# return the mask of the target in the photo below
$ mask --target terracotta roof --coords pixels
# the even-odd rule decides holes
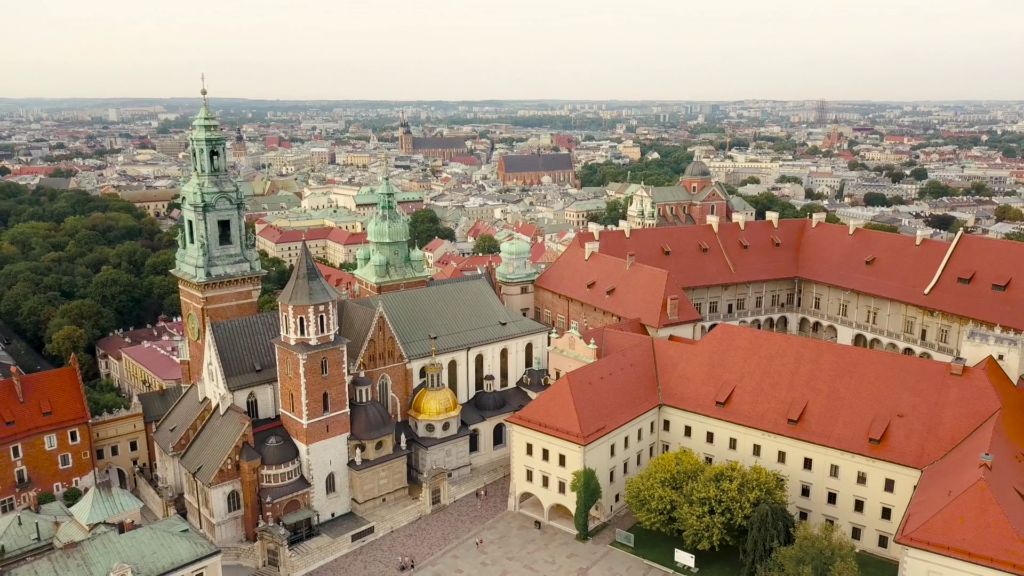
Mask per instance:
[[[0,427],[0,443],[6,444],[42,431],[60,429],[68,426],[87,423],[90,417],[77,369],[73,365],[35,373],[19,375],[21,394],[20,401],[13,378],[0,380],[0,412],[8,425]]]
[[[181,367],[178,357],[178,347],[187,344],[182,340],[174,341],[170,340],[166,341],[160,340],[152,342],[146,342],[142,344],[121,349],[122,354],[131,357],[134,361],[148,370],[164,381],[180,381],[182,377]]]
[[[121,350],[127,347],[136,345],[147,341],[151,342],[161,340],[165,337],[176,336],[180,338],[183,334],[183,325],[181,321],[176,321],[157,325],[152,327],[135,329],[112,334],[97,341],[95,345],[98,351],[107,355],[117,361],[121,361]]]

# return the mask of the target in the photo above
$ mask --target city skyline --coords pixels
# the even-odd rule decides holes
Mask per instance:
[[[747,99],[912,101],[1013,100],[1024,97],[1024,78],[1007,74],[1001,57],[1017,48],[1013,24],[1024,16],[1023,5],[997,0],[972,5],[972,16],[948,1],[893,6],[873,0],[827,10],[808,0],[789,0],[768,5],[742,1],[723,7],[657,2],[634,12],[617,5],[572,1],[553,6],[530,0],[503,11],[459,0],[440,6],[406,3],[296,7],[230,1],[214,5],[189,0],[172,6],[146,6],[115,0],[101,13],[81,14],[66,0],[9,7],[8,22],[28,22],[45,14],[47,41],[39,46],[37,27],[17,26],[6,31],[12,45],[37,45],[30,57],[10,59],[0,98],[186,98],[199,90],[199,75],[205,72],[211,97],[283,100],[694,100],[723,101]],[[101,64],[93,67],[77,60],[81,50],[101,38],[121,40],[107,47]]]

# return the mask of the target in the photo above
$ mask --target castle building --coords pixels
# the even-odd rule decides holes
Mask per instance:
[[[191,177],[181,190],[181,231],[179,236],[174,273],[177,278],[188,345],[183,348],[182,366],[183,382],[197,383],[203,365],[205,326],[210,322],[256,314],[261,287],[262,271],[253,236],[247,234],[244,225],[245,204],[243,195],[227,169],[226,141],[220,130],[219,123],[209,110],[205,87],[202,91],[203,103],[188,135]]]
[[[454,156],[465,156],[471,154],[466,137],[432,137],[422,138],[413,136],[410,127],[403,114],[399,126],[399,150],[401,155],[421,155],[428,158],[436,158],[449,162]]]

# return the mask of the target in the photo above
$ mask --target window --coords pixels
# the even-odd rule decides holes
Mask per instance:
[[[667,432],[670,431],[670,422],[666,419],[667,420],[663,420],[663,431]]]
[[[563,467],[563,469],[566,465],[566,458],[564,454],[559,454],[558,457],[558,463],[559,467]]]
[[[789,291],[786,295],[786,303],[788,306],[792,306],[794,304],[795,300],[795,293]]]
[[[336,484],[335,475],[332,471],[326,478],[325,482],[326,494],[330,495],[336,493]]]
[[[895,485],[895,480],[886,478],[884,484],[884,491],[888,493],[893,493]]]
[[[305,336],[305,318],[301,316],[298,319],[298,328],[299,336]]]
[[[861,541],[862,537],[862,529],[854,525],[851,529],[851,539],[855,541]]]
[[[258,402],[257,398],[254,392],[250,392],[247,397],[246,404],[246,412],[250,419],[255,419],[259,417]]]
[[[642,428],[639,428],[637,432],[637,442],[642,441],[643,437],[643,432]]]
[[[11,446],[10,451],[12,460],[20,460],[22,457],[22,453],[20,443],[15,445]]]
[[[573,332],[574,331],[578,332],[578,321],[574,320],[572,320],[570,324],[570,328]]]
[[[79,433],[77,429],[73,429],[68,431],[69,444],[78,444],[80,440]]]
[[[866,312],[866,323],[873,325],[877,325],[878,309],[876,308],[868,308]]]
[[[649,447],[649,455],[648,457],[649,459],[654,457],[654,444],[651,444]]]
[[[814,295],[813,296],[813,309],[816,310],[820,310],[821,299],[821,295],[816,294]]]
[[[940,326],[939,331],[939,342],[943,344],[949,344],[949,338],[950,326]]]
[[[324,415],[330,413],[330,402],[329,393],[326,391],[324,391],[322,397],[322,411]]]
[[[231,224],[230,220],[218,220],[217,224],[218,226],[218,242],[220,246],[228,246],[232,244]]]
[[[11,496],[0,501],[0,513],[6,514],[15,510],[16,504],[15,497]]]
[[[241,502],[240,493],[233,489],[227,496],[227,504],[228,512],[231,513],[241,510]],[[328,478],[333,481],[333,474]],[[333,487],[333,483],[328,485]],[[327,493],[331,493],[330,489]]]
[[[188,244],[194,244],[194,225],[192,220],[187,220]]]
[[[714,444],[714,433],[710,431],[709,431],[707,432],[706,433],[706,443],[710,444]]]
[[[685,424],[684,429],[684,437],[690,438],[692,434],[692,430],[691,426]]]
[[[798,520],[802,522],[806,522],[807,521],[809,516],[807,511],[802,510],[798,510]]]
[[[757,309],[763,308],[763,295],[759,295],[755,297],[755,306],[753,306]]]
[[[629,466],[629,462],[628,460],[623,462],[623,474],[624,476],[628,474]]]
[[[614,484],[615,480],[615,470],[613,469],[609,471],[609,484]]]
[[[663,442],[662,444],[662,448],[661,452],[662,454],[666,453],[670,450],[670,446],[668,442]]]
[[[841,301],[839,304],[839,315],[844,318],[848,317],[848,309],[849,303],[846,301]]]
[[[878,547],[884,549],[888,549],[889,541],[889,536],[882,534],[878,534]]]
[[[101,460],[105,459],[105,452],[103,448],[97,448],[96,451],[96,458],[97,460]]]
[[[642,452],[638,452],[636,455],[636,465],[639,469],[642,463]]]
[[[702,302],[694,302],[693,305],[698,315],[702,315]]]
[[[499,423],[492,429],[492,447],[496,449],[505,445],[505,427],[504,423]]]
[[[318,317],[318,322],[319,334],[326,334],[325,318],[324,314],[320,314]]]
[[[833,478],[838,478],[839,476],[839,466],[835,464],[831,464],[830,467],[829,476]]]
[[[546,489],[550,488],[549,487],[549,476],[545,475],[542,474],[541,483],[542,487]]]
[[[716,300],[713,300],[709,301],[709,314],[714,314],[718,312],[719,304],[720,303]]]
[[[887,521],[891,521],[892,517],[892,508],[887,506],[882,506],[881,513],[881,519]]]
[[[730,438],[729,441],[729,450],[731,450],[735,451],[737,448],[737,439],[735,438]]]
[[[771,306],[774,307],[778,307],[780,304],[780,295],[778,294],[772,294],[771,297]]]
[[[624,448],[627,449],[629,448],[629,436],[626,436],[624,439]]]
[[[866,473],[862,471],[858,471],[857,475],[857,479],[856,483],[859,485],[863,485],[866,486],[867,482],[867,478]]]
[[[469,437],[469,451],[472,455],[479,451],[479,431],[473,428]]]
[[[551,310],[545,310],[544,313],[544,323],[549,326],[552,325],[552,315],[550,311]]]
[[[529,483],[533,483],[533,470],[529,469],[526,469],[526,481]]]
[[[328,358],[322,358],[320,363],[321,373],[322,376],[327,376],[329,372]]]
[[[29,478],[25,467],[19,467],[15,469],[15,478],[17,486],[23,486],[29,482]]]
[[[746,299],[742,297],[738,297],[736,301],[736,307],[737,311],[741,311],[745,310]]]
[[[801,488],[800,493],[801,497],[806,498],[810,498],[811,494],[811,486],[806,484],[801,484]]]
[[[837,505],[837,501],[838,497],[837,493],[832,491],[827,491],[827,504],[834,506]]]
[[[556,325],[559,330],[560,328],[560,330],[565,328],[565,317],[561,315],[557,315],[557,321]]]
[[[757,444],[754,444],[753,447],[752,453],[754,457],[760,457],[761,455],[761,445]]]
[[[904,321],[904,333],[909,334],[914,334],[915,323],[915,319],[911,318],[906,318]]]
[[[138,441],[136,440],[133,440],[129,441],[129,451],[132,452],[137,452],[138,450]]]
[[[72,461],[70,453],[64,453],[59,455],[59,467],[63,469],[72,466]]]
[[[811,471],[813,467],[813,462],[811,458],[805,457],[803,460],[803,469],[809,471]]]
[[[528,456],[532,456],[533,454],[533,447],[532,443],[527,443],[526,446],[526,455]]]
[[[653,435],[655,431],[655,422],[653,421],[652,420],[649,424],[649,431],[651,435]]]
[[[566,485],[565,481],[559,479],[558,484],[558,493],[563,495],[566,494]]]
[[[613,457],[615,456],[616,452],[616,444],[614,443],[613,442],[610,446],[610,456]]]
[[[786,462],[786,452],[784,451],[778,451],[777,460],[778,464],[785,464]]]
[[[704,459],[705,464],[709,465],[713,464],[713,456],[705,454]]]
[[[391,384],[390,377],[386,374],[382,374],[378,381],[377,387],[378,397],[378,401],[385,405],[386,408],[390,403],[390,390]]]
[[[119,445],[115,444],[109,447],[111,457],[115,457],[119,456]]]
[[[854,499],[854,512],[857,513],[863,514],[865,506],[865,501],[861,499]]]
[[[45,449],[50,450],[55,449],[57,445],[56,436],[55,434],[50,434],[45,436]]]

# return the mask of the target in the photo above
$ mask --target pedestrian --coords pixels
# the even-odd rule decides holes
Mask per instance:
[[[409,568],[411,573],[415,568],[415,563],[414,559],[410,559]]]

